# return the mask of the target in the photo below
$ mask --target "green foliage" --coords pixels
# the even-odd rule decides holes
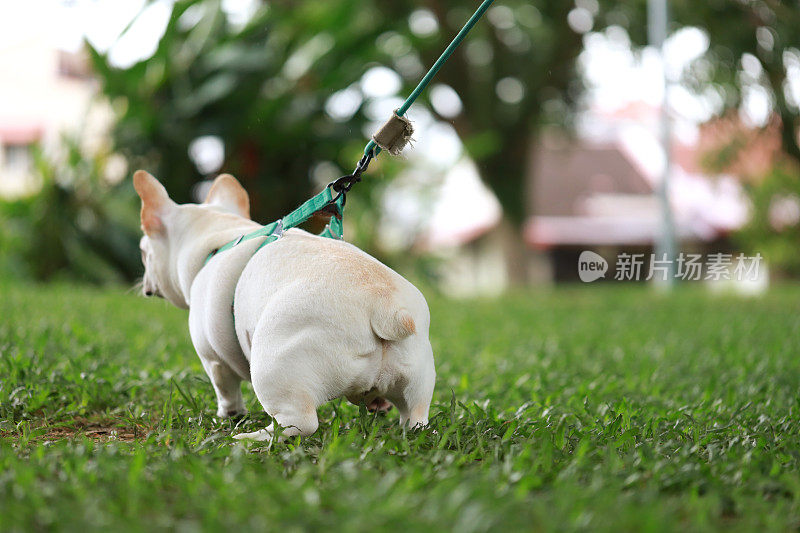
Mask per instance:
[[[215,419],[213,392],[187,337],[186,314],[163,302],[69,286],[41,288],[0,286],[0,347],[0,516],[5,530],[335,529],[348,531],[447,530],[470,531],[507,530],[792,530],[800,523],[800,425],[797,287],[784,287],[760,300],[719,299],[687,288],[669,296],[618,287],[517,294],[497,301],[472,301],[467,305],[432,297],[432,334],[438,373],[430,429],[403,432],[394,413],[378,417],[340,400],[321,408],[321,427],[314,436],[271,445],[233,441],[229,434],[259,428],[268,423],[249,386],[243,387],[250,415],[239,422]]]
[[[361,128],[366,122],[362,112],[345,122],[336,122],[323,110],[329,96],[355,83],[380,55],[374,45],[375,39],[392,21],[368,2],[351,0],[336,2],[266,2],[244,27],[233,26],[222,11],[220,0],[182,0],[175,3],[164,35],[152,57],[127,68],[114,68],[104,54],[92,49],[93,65],[101,80],[103,92],[111,99],[118,114],[114,134],[115,146],[131,161],[131,167],[146,168],[163,181],[175,200],[181,203],[194,200],[191,193],[194,184],[202,178],[187,154],[191,141],[202,135],[217,135],[224,141],[226,156],[222,171],[233,173],[251,194],[251,209],[255,220],[270,221],[299,205],[311,193],[310,173],[318,162],[336,162],[341,171],[328,177],[333,179],[352,170],[366,141]]]
[[[222,137],[227,155],[223,169],[239,177],[253,196],[254,217],[269,221],[297,205],[309,192],[309,175],[318,162],[334,162],[343,173],[353,167],[365,142],[366,101],[347,122],[336,122],[324,110],[325,101],[334,93],[352,86],[369,67],[381,64],[394,69],[404,79],[403,95],[408,94],[476,7],[453,0],[426,2],[424,8],[438,21],[437,29],[427,35],[415,35],[409,28],[409,15],[420,7],[418,2],[357,1],[333,2],[267,2],[244,28],[230,26],[217,0],[182,0],[175,4],[164,36],[153,57],[125,69],[113,68],[106,56],[93,50],[92,57],[104,91],[115,104],[119,119],[115,132],[116,146],[137,166],[149,168],[175,192],[177,201],[189,201],[193,184],[201,178],[186,152],[191,141],[202,134]],[[570,122],[570,107],[582,89],[575,76],[574,63],[582,47],[581,36],[566,25],[571,3],[514,1],[496,5],[436,78],[435,83],[445,83],[459,93],[464,110],[451,121],[511,218],[521,222],[525,214],[523,190],[531,138],[542,124]],[[499,99],[496,89],[501,81],[522,93],[513,102]],[[190,14],[200,20],[194,25],[186,23]]]
[[[788,2],[765,0],[753,0],[745,2],[720,1],[701,3],[684,0],[676,6],[677,20],[685,24],[701,26],[709,33],[711,46],[702,63],[696,64],[691,73],[700,85],[712,85],[728,106],[738,105],[746,93],[748,83],[755,83],[767,89],[776,112],[781,119],[782,142],[784,151],[796,161],[800,163],[800,148],[797,141],[798,116],[800,112],[800,102],[793,102],[787,97],[788,87],[788,65],[791,57],[800,62],[800,11]],[[751,81],[748,75],[743,75],[741,59],[743,54],[749,54],[757,59],[763,71]]]
[[[114,185],[105,180],[105,171],[109,155],[102,153],[87,157],[76,138],[63,138],[62,143],[63,156],[50,159],[37,149],[35,156],[36,175],[42,184],[40,190],[33,195],[15,200],[0,202],[0,221],[2,221],[0,262],[6,274],[40,280],[69,279],[99,283],[132,280],[141,270],[138,246],[138,211],[135,207],[133,190],[129,183]]]
[[[91,51],[104,91],[116,105],[119,121],[115,131],[116,146],[131,159],[132,167],[146,167],[164,181],[179,201],[190,201],[193,185],[202,178],[188,157],[189,142],[203,134],[222,137],[227,153],[223,169],[239,177],[252,195],[255,219],[272,220],[300,203],[312,191],[309,176],[319,162],[333,162],[343,174],[351,169],[364,143],[367,101],[345,122],[334,121],[323,109],[329,96],[354,84],[371,65],[388,65],[402,76],[406,95],[475,8],[459,0],[431,0],[423,5],[437,25],[429,34],[414,34],[409,28],[409,15],[420,8],[420,3],[373,0],[278,2],[265,3],[245,27],[231,26],[216,0],[182,0],[175,3],[166,31],[153,57],[123,70],[112,66],[105,55]],[[575,71],[575,61],[582,48],[582,37],[566,23],[573,3],[513,0],[496,4],[438,75],[434,83],[444,83],[459,93],[464,110],[454,118],[438,117],[452,123],[510,218],[519,223],[527,216],[524,193],[530,148],[542,125],[569,125],[582,87]],[[739,105],[744,89],[740,58],[746,52],[758,58],[765,72],[757,82],[772,90],[774,103],[783,121],[783,139],[785,151],[800,160],[794,132],[799,107],[785,98],[786,56],[796,52],[798,11],[781,2],[716,0],[711,2],[672,1],[674,26],[695,25],[706,29],[711,39],[710,51],[692,66],[685,79],[699,91],[712,90],[728,108]],[[625,27],[636,44],[646,44],[646,1],[599,3],[593,13],[594,31],[613,24]],[[523,91],[516,102],[498,98],[504,83]],[[430,93],[424,93],[421,103],[429,101]]]
[[[770,266],[782,274],[795,277],[800,276],[800,222],[800,174],[796,165],[780,164],[774,167],[772,171],[764,178],[747,186],[752,208],[749,223],[738,233],[737,238],[750,253],[762,253]]]

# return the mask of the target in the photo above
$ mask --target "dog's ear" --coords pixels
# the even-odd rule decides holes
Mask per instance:
[[[222,174],[215,179],[210,190],[205,200],[205,204],[215,205],[221,207],[224,211],[250,219],[250,204],[248,194],[238,181],[231,174]]]
[[[162,232],[164,230],[163,215],[176,204],[169,197],[165,188],[157,179],[144,170],[138,170],[134,173],[133,180],[135,190],[142,200],[141,217],[141,223],[143,231],[147,234],[153,234]]]

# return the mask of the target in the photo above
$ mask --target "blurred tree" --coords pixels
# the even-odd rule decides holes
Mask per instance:
[[[722,104],[719,110],[719,116],[739,107],[748,92],[759,86],[766,90],[775,112],[780,118],[781,138],[784,152],[800,164],[800,150],[797,133],[800,103],[793,98],[790,84],[798,82],[791,80],[790,71],[794,72],[795,80],[800,72],[800,10],[795,2],[776,0],[712,0],[701,2],[690,0],[671,0],[670,5],[673,30],[683,26],[696,26],[708,33],[710,43],[708,51],[691,65],[685,74],[683,81],[700,92],[712,90]],[[604,11],[602,23],[624,26],[635,44],[646,45],[646,0],[634,1],[609,4],[609,9]]]
[[[88,156],[76,137],[62,138],[62,155],[49,158],[38,149],[35,153],[35,171],[42,187],[32,196],[0,202],[0,266],[5,266],[4,273],[41,280],[68,279],[100,283],[131,281],[141,272],[140,254],[138,248],[138,212],[131,187],[108,181],[108,171],[113,155],[103,150]]]
[[[264,5],[243,29],[233,28],[221,10],[219,0],[182,0],[176,3],[163,37],[154,56],[124,70],[110,65],[107,56],[93,50],[94,64],[102,79],[104,91],[121,111],[115,137],[117,145],[136,164],[157,164],[154,173],[167,182],[179,200],[187,200],[199,174],[186,154],[190,140],[202,135],[218,135],[226,146],[225,170],[235,173],[252,193],[256,218],[272,217],[292,207],[309,192],[303,184],[315,161],[334,161],[349,171],[363,143],[366,118],[357,105],[346,122],[337,122],[323,111],[327,98],[352,84],[375,60],[390,64],[412,88],[478,4],[453,0],[408,1],[274,2]],[[568,3],[512,0],[495,6],[441,72],[436,81],[457,90],[464,110],[455,118],[437,116],[453,123],[484,178],[498,196],[510,220],[519,226],[526,215],[524,191],[530,147],[540,124],[569,122],[569,108],[581,89],[573,64],[582,47],[580,34],[568,25],[568,15],[574,6]]]
[[[785,276],[800,277],[800,254],[796,253],[800,245],[800,182],[797,165],[792,164],[778,163],[764,176],[757,182],[748,182],[746,186],[751,202],[752,216],[745,226],[735,237],[737,242],[752,255],[759,253],[765,257],[772,271]]]
[[[192,188],[203,177],[187,153],[191,142],[201,136],[217,136],[225,146],[225,161],[220,171],[230,172],[240,179],[251,195],[252,217],[264,221],[286,213],[307,197],[310,191],[309,177],[318,162],[335,162],[340,166],[328,172],[330,180],[353,168],[366,141],[361,130],[366,120],[359,111],[362,101],[356,89],[349,115],[335,120],[324,109],[330,96],[359,80],[364,71],[381,55],[375,48],[375,38],[394,22],[368,2],[353,0],[330,2],[265,2],[243,27],[232,22],[222,8],[220,0],[180,0],[174,3],[166,29],[153,56],[124,69],[112,65],[107,54],[91,49],[94,68],[99,75],[104,93],[109,97],[118,115],[114,133],[115,146],[136,167],[145,167],[165,183],[177,202],[193,201]]]
[[[495,4],[437,76],[435,83],[443,83],[456,91],[463,105],[463,110],[454,117],[438,114],[436,105],[430,105],[430,91],[423,96],[439,119],[452,123],[465,145],[468,154],[476,161],[483,179],[497,195],[509,220],[518,227],[527,216],[525,191],[532,145],[542,126],[550,124],[567,125],[571,122],[573,106],[582,89],[580,77],[576,74],[575,61],[582,48],[582,32],[591,29],[593,13],[587,10],[583,28],[573,20],[574,30],[567,18],[576,5],[569,2],[534,2],[523,0],[508,0]],[[469,17],[478,4],[461,0],[424,0],[426,1],[382,2],[382,9],[411,22],[404,36],[408,41],[397,40],[394,67],[413,88],[423,70],[414,66],[420,61],[409,61],[419,50],[421,62],[426,68],[433,63],[446,45]]]

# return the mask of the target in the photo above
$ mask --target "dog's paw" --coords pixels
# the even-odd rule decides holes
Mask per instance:
[[[267,429],[263,429],[258,431],[249,433],[242,433],[234,435],[233,436],[234,439],[241,440],[266,441],[271,441],[273,438],[273,433]]]

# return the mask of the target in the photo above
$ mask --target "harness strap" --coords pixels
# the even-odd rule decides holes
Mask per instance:
[[[249,233],[244,234],[237,238],[212,251],[205,260],[204,265],[216,255],[249,240],[261,237],[267,237],[256,250],[256,252],[266,245],[278,239],[283,234],[284,230],[298,226],[312,217],[315,213],[325,211],[332,215],[329,223],[321,234],[321,236],[342,239],[343,232],[342,219],[346,194],[340,192],[334,197],[333,187],[329,185],[322,191],[305,202],[282,219],[277,220]]]

